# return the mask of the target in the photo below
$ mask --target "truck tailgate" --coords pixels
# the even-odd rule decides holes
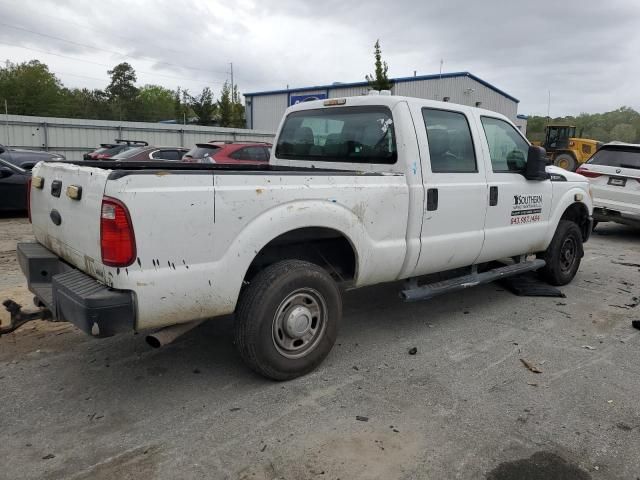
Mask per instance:
[[[100,240],[100,224],[101,204],[107,180],[110,170],[60,163],[50,163],[40,162],[33,170],[33,178],[40,176],[43,180],[41,188],[32,187],[30,194],[33,229],[37,241],[72,265],[99,280],[104,280],[105,274],[101,259]],[[78,199],[73,199],[66,193],[69,186],[79,187],[81,191]]]

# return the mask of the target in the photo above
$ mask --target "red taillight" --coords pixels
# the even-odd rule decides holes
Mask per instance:
[[[577,173],[589,178],[596,178],[603,175],[601,173],[593,172],[589,170],[582,166],[576,170],[576,174]]]
[[[102,261],[105,265],[116,267],[125,267],[132,264],[136,258],[136,251],[135,238],[132,224],[129,213],[125,205],[118,200],[108,197],[104,197],[102,201],[101,214],[101,236],[100,234]]]
[[[31,192],[32,180],[30,176],[27,181],[26,200],[28,214],[28,218],[30,223],[32,222],[31,213],[31,209],[30,196]]]

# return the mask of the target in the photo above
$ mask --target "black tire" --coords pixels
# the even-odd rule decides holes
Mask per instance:
[[[577,167],[577,161],[572,155],[568,154],[561,154],[556,157],[554,161],[554,165],[563,168],[568,171],[575,171]]]
[[[546,266],[539,270],[539,273],[544,280],[553,285],[560,286],[568,284],[575,276],[580,265],[581,259],[584,254],[582,243],[582,235],[578,226],[573,222],[566,220],[561,220],[559,223],[553,238],[547,250],[539,256],[546,261]]]
[[[256,275],[242,293],[236,310],[235,343],[242,359],[252,370],[268,378],[281,381],[295,378],[314,370],[327,356],[335,342],[342,313],[342,304],[340,290],[329,274],[319,266],[305,261],[295,260],[285,260],[269,266]]]

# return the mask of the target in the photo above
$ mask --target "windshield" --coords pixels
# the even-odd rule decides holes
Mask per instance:
[[[194,159],[202,159],[208,156],[212,156],[220,147],[215,145],[207,144],[197,144],[188,151],[183,157],[190,157]]]
[[[125,159],[130,158],[144,151],[146,147],[138,147],[132,148],[130,147],[122,151],[116,155],[113,156],[112,159],[117,160],[121,160]]]
[[[385,107],[345,107],[298,111],[288,115],[279,136],[276,148],[276,158],[287,159],[358,163],[377,163],[392,164],[396,162],[397,155],[393,121],[390,110]]]
[[[587,163],[590,164],[625,168],[640,169],[640,149],[629,148],[625,149],[621,148],[604,148],[597,151]]]

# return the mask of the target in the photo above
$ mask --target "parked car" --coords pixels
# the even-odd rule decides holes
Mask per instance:
[[[0,145],[0,158],[5,160],[14,165],[26,170],[30,170],[34,165],[40,161],[64,161],[65,157],[60,154],[38,150],[18,149]]]
[[[263,142],[232,142],[212,141],[214,142],[202,143],[197,144],[183,156],[182,161],[192,163],[215,163],[234,164],[245,163],[249,164],[264,163],[268,162],[270,156],[271,144]]]
[[[617,142],[613,142],[604,145],[584,164],[576,171],[589,179],[593,196],[594,210],[594,221],[599,222],[614,222],[636,226],[640,226],[640,144],[632,144]]]
[[[576,276],[591,229],[592,205],[587,178],[546,164],[544,148],[532,146],[508,118],[490,110],[402,96],[362,96],[301,103],[287,108],[269,164],[237,165],[169,163],[132,164],[119,172],[110,161],[101,168],[42,162],[35,167],[33,181],[47,186],[31,189],[31,213],[36,243],[18,243],[19,263],[33,292],[57,321],[69,321],[93,336],[162,329],[148,337],[151,345],[161,346],[205,320],[235,312],[235,343],[245,364],[266,377],[284,381],[310,372],[324,360],[336,341],[342,313],[341,289],[405,280],[400,295],[407,301],[422,300],[532,270],[553,285],[566,285]],[[55,179],[59,184],[54,193],[48,184]]]
[[[147,141],[116,139],[114,143],[109,143],[101,144],[100,147],[93,151],[83,155],[83,160],[104,160],[131,149],[143,146],[148,146]]]
[[[110,160],[117,161],[144,161],[157,160],[180,161],[184,155],[189,151],[187,148],[179,147],[167,147],[146,146],[142,147],[137,147],[120,153],[110,158]]]
[[[26,212],[28,203],[27,197],[28,191],[28,182],[31,177],[30,171],[17,166],[1,158],[0,159],[0,211],[7,212],[11,211],[20,212]]]

